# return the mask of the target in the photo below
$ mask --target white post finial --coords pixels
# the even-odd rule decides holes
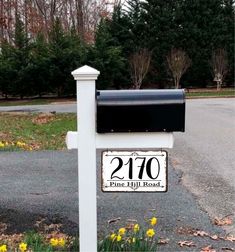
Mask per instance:
[[[96,95],[95,81],[99,75],[99,71],[88,66],[84,66],[73,71],[72,74],[77,82],[77,122],[78,132],[77,136],[78,148],[78,180],[79,186],[78,190],[79,194],[79,228],[80,252],[97,252],[97,216],[96,193],[96,144],[95,140],[96,136],[96,99],[95,95]]]
[[[71,73],[73,76],[75,80],[96,80],[98,76],[100,73],[99,71],[93,68],[86,65],[84,66],[79,68],[71,72]]]

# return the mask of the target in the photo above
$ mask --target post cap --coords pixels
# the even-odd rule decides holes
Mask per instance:
[[[85,65],[81,67],[71,72],[71,73],[73,76],[75,80],[96,80],[98,76],[100,73],[99,71],[89,66]]]

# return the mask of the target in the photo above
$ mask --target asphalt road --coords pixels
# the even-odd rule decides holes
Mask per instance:
[[[229,215],[234,217],[235,209],[235,119],[235,99],[215,99],[187,100],[186,125],[186,131],[183,135],[179,133],[175,134],[175,146],[170,152],[174,166],[183,172],[183,177],[182,182],[196,197],[199,204],[209,215],[213,219],[216,217],[223,217]],[[235,224],[227,228],[227,231],[235,233]]]
[[[47,113],[56,111],[58,113],[76,113],[76,104],[75,102],[73,103],[59,103],[61,104],[56,103],[48,105],[28,105],[10,106],[0,106],[0,112],[30,112],[35,113],[40,112]]]
[[[158,232],[159,236],[171,238],[169,244],[160,247],[159,251],[198,251],[201,247],[212,244],[215,248],[234,247],[232,243],[227,243],[207,238],[194,237],[189,234],[192,229],[204,230],[212,234],[225,234],[223,229],[212,225],[211,221],[216,217],[233,216],[235,209],[235,176],[234,172],[235,162],[234,156],[235,144],[235,99],[209,99],[187,100],[186,127],[186,133],[175,133],[175,144],[173,149],[169,151],[169,189],[167,193],[160,194],[154,193],[101,193],[100,188],[100,152],[97,153],[98,195],[98,227],[100,234],[107,226],[107,220],[121,216],[123,221],[129,218],[144,222],[143,217],[149,215],[149,209],[155,209],[159,219]],[[76,151],[67,151],[63,152],[20,152],[14,153],[0,152],[0,216],[7,209],[12,209],[24,216],[28,216],[32,214],[59,215],[68,219],[76,227],[78,221],[77,204],[77,158]],[[180,240],[194,240],[197,246],[195,249],[181,248],[176,244]],[[75,112],[67,105],[58,109],[47,107],[47,111],[68,112]],[[226,232],[235,234],[235,229],[233,225],[226,228]],[[35,111],[41,110],[33,105]],[[181,227],[186,231],[179,232]],[[71,106],[76,110],[75,103]],[[46,109],[47,105],[42,105]]]

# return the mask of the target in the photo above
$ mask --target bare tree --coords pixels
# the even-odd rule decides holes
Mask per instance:
[[[148,50],[144,48],[145,49],[141,49],[130,56],[129,60],[131,71],[131,75],[133,83],[133,87],[136,89],[140,89],[140,88],[145,77],[149,69],[152,53]]]
[[[16,16],[24,23],[25,31],[28,35],[29,38],[34,39],[38,33],[43,33],[46,39],[47,38],[52,28],[53,24],[56,19],[59,19],[62,27],[66,31],[71,31],[71,29],[75,30],[80,36],[84,40],[89,43],[93,43],[97,26],[102,17],[110,17],[114,6],[116,4],[116,0],[0,0],[0,42],[6,40],[12,44],[14,44],[14,33],[16,20]]]
[[[170,52],[167,56],[167,60],[168,66],[171,72],[172,76],[174,80],[174,84],[176,89],[178,89],[180,86],[180,80],[182,76],[187,70],[190,66],[191,64],[191,60],[186,53],[186,52],[180,49],[172,48]]]
[[[223,83],[223,81],[228,71],[228,63],[227,54],[225,50],[223,49],[216,49],[212,54],[211,62],[210,62],[212,69],[213,74],[214,76],[214,80],[217,84],[217,90],[220,90]]]

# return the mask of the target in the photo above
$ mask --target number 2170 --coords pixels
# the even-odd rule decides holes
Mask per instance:
[[[124,176],[117,175],[118,170],[119,172],[126,167],[128,168],[128,177],[129,179],[133,179],[133,170],[139,168],[139,169],[138,173],[137,171],[138,179],[142,179],[145,174],[147,175],[149,179],[157,179],[159,175],[160,171],[160,164],[158,158],[154,157],[149,158],[143,157],[130,157],[126,163],[124,163],[123,159],[120,157],[115,157],[111,160],[110,164],[112,164],[116,161],[117,165],[111,175],[111,179],[117,178],[118,179],[124,179]],[[135,170],[134,173],[136,174]]]

